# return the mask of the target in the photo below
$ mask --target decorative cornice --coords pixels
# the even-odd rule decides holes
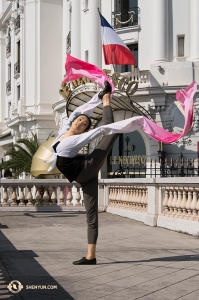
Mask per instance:
[[[5,25],[6,21],[9,19],[11,15],[11,11],[12,5],[13,4],[9,3],[6,9],[3,13],[0,18],[0,27],[3,25]]]

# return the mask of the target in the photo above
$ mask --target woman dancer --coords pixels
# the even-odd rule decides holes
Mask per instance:
[[[56,158],[56,166],[70,182],[75,181],[81,184],[82,187],[87,219],[88,229],[87,233],[88,241],[88,251],[86,257],[72,263],[76,265],[89,264],[96,264],[96,246],[98,235],[98,173],[114,143],[118,135],[116,134],[104,136],[92,153],[88,155],[76,155],[72,157],[75,153],[72,152],[76,146],[75,152],[82,148],[82,145],[87,143],[103,133],[100,130],[88,138],[84,135],[82,141],[80,135],[89,129],[91,122],[88,116],[79,112],[80,109],[76,109],[70,117],[64,128],[52,145],[54,153],[54,157],[51,161]],[[112,110],[110,104],[110,99],[111,87],[108,81],[106,81],[104,90],[98,94],[97,101],[103,102],[103,110],[102,119],[103,125],[109,124],[114,122]],[[93,99],[81,107],[81,111],[91,112],[91,108]],[[65,142],[70,143],[70,146],[66,148],[63,146]],[[77,145],[76,137],[79,141],[79,145]],[[72,120],[70,128],[68,126]],[[93,106],[97,106],[95,102]],[[86,110],[87,107],[90,111]]]

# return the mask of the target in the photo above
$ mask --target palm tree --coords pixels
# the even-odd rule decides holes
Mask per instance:
[[[0,165],[0,169],[3,170],[5,175],[7,174],[11,175],[10,169],[11,170],[15,171],[14,172],[13,178],[17,178],[20,174],[24,172],[26,173],[30,173],[32,159],[37,150],[38,150],[39,146],[37,135],[32,133],[32,138],[29,140],[24,138],[17,140],[17,144],[12,144],[9,150],[5,152],[5,157],[9,156],[10,159],[1,163]]]

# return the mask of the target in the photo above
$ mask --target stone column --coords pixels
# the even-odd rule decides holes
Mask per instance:
[[[6,92],[5,94],[6,88],[6,82],[8,81],[8,77],[5,76],[5,74],[7,74],[6,66],[7,68],[6,61],[6,42],[5,33],[3,29],[1,27],[0,34],[0,63],[1,67],[0,80],[0,97],[2,100],[0,106],[0,127],[3,127],[5,122],[4,118],[6,117],[6,112],[7,102],[5,106],[5,104]]]
[[[167,61],[167,39],[166,41],[167,32],[166,27],[167,29],[167,19],[166,21],[167,9],[168,5],[167,0],[154,0],[154,14],[155,12],[154,21],[154,40],[157,42],[154,42],[154,61],[156,62],[160,62]]]
[[[81,13],[80,8],[81,10],[80,1],[74,0],[71,1],[72,5],[72,9],[71,22],[71,55],[75,57],[80,59],[81,57],[81,17]]]
[[[21,1],[20,4],[18,11],[20,18],[20,36],[21,34],[20,43],[20,97],[18,111],[19,115],[23,115],[24,113],[24,46],[25,48],[24,41],[24,3],[25,2]]]
[[[11,13],[10,25],[11,31],[10,33],[11,37],[11,108],[13,104],[15,108],[15,83],[16,81],[14,77],[14,66],[16,62],[15,47],[16,40],[15,39],[15,22],[16,14],[13,10]],[[11,116],[11,111],[10,114]]]
[[[198,31],[199,25],[199,1],[197,0],[191,0],[190,3],[190,35],[191,59],[199,61],[199,35]]]
[[[100,10],[100,1],[98,0],[94,0],[96,1],[90,1],[89,4],[89,62],[101,68],[101,54],[102,50],[101,45],[101,30],[100,19],[98,11],[98,7]]]

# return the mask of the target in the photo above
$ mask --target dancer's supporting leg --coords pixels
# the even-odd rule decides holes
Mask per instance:
[[[88,250],[86,258],[88,261],[96,257],[96,245],[98,234],[98,173],[103,164],[115,141],[118,135],[116,134],[114,135],[104,136],[93,152],[86,157],[85,167],[79,175],[76,180],[77,182],[81,183],[84,197],[84,202],[86,210],[87,215],[88,233]],[[110,104],[110,94],[105,94],[103,98],[103,113],[102,117],[103,125],[109,124],[114,122],[112,110]]]

